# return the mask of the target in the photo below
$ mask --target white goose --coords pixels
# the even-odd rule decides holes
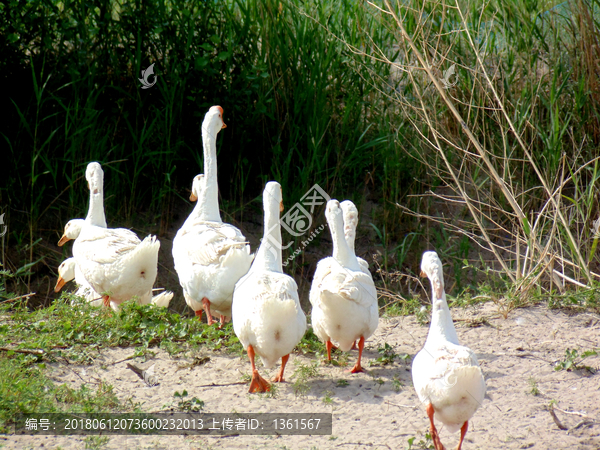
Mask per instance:
[[[157,275],[158,252],[160,245],[155,236],[149,236],[142,241],[130,230],[105,228],[96,224],[105,223],[103,205],[103,172],[99,164],[91,163],[86,171],[86,176],[90,190],[90,202],[89,211],[73,247],[73,253],[77,264],[83,276],[94,290],[102,295],[104,305],[109,306],[113,301],[116,306],[134,297],[151,299],[151,290]],[[64,235],[60,242],[68,240]],[[76,221],[74,228],[81,223]]]
[[[206,313],[208,325],[213,325],[212,312],[220,315],[220,328],[224,324],[227,318],[231,316],[232,297],[235,284],[249,270],[253,257],[250,252],[250,247],[246,239],[239,229],[222,221],[219,210],[218,194],[216,150],[216,136],[221,129],[226,127],[222,119],[223,111],[220,106],[213,106],[208,110],[202,125],[202,134],[204,150],[204,162],[205,174],[194,177],[190,201],[198,201],[192,212],[177,234],[173,242],[173,255],[175,266],[186,302],[201,319],[203,308]]]
[[[444,450],[434,423],[434,415],[440,421],[453,433],[460,429],[461,435],[457,450],[460,450],[468,427],[468,421],[483,402],[486,389],[485,381],[475,354],[469,348],[459,345],[458,339],[447,303],[444,288],[442,264],[436,252],[428,251],[423,254],[421,266],[421,276],[426,276],[430,279],[432,288],[432,315],[429,333],[423,349],[415,356],[412,367],[413,384],[421,402],[427,405],[427,412],[431,425],[431,434],[436,450]]]
[[[255,355],[259,355],[265,367],[270,368],[281,358],[281,367],[279,373],[272,381],[283,382],[285,368],[290,353],[301,339],[306,330],[306,317],[300,305],[297,285],[293,278],[283,273],[281,250],[281,232],[279,220],[280,213],[283,209],[282,193],[280,184],[272,181],[266,184],[263,194],[264,218],[264,236],[250,271],[236,283],[233,299],[233,325],[235,333],[247,351],[251,363],[252,377],[249,393],[270,391],[270,384],[260,376],[255,366]]]
[[[78,268],[75,258],[71,257],[63,261],[58,268],[59,277],[55,286],[55,292],[59,292],[69,281],[75,280],[78,285],[78,289],[73,294],[79,297],[82,297],[93,306],[102,306],[102,296],[93,290],[93,289],[82,276]],[[148,295],[138,298],[137,302],[140,304],[151,304],[158,307],[168,307],[173,296],[172,292],[167,291],[150,298]],[[111,306],[115,311],[118,310],[118,306],[115,302],[111,302]]]
[[[92,303],[92,306],[101,306],[103,296],[97,293],[88,282],[82,273],[75,258],[69,258],[59,265],[59,279],[55,287],[55,292],[60,291],[65,283],[74,279],[76,283],[79,287],[75,294],[84,298]],[[137,304],[150,304],[161,307],[168,307],[174,295],[172,291],[165,291],[152,297],[152,289],[142,295],[137,296]],[[57,245],[61,246],[70,240],[74,240],[78,238],[85,223],[85,219],[71,219],[65,226],[64,233]],[[135,245],[141,242],[135,233],[126,229],[105,229],[105,234],[114,236],[123,246],[127,242]],[[116,312],[119,308],[120,302],[111,301],[110,305]]]
[[[378,324],[378,312],[377,295],[374,283],[368,269],[364,272],[355,255],[345,239],[343,213],[338,200],[329,200],[325,212],[333,240],[333,256],[323,259],[318,263],[310,290],[310,301],[312,305],[312,323],[314,332],[326,344],[329,361],[331,358],[332,341],[337,342],[341,351],[348,351],[358,339],[359,358],[350,372],[355,373],[363,371],[361,361],[365,340],[373,334]]]

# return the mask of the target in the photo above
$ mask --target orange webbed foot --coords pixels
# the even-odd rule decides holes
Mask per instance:
[[[347,372],[352,373],[358,373],[365,372],[365,371],[360,364],[357,363],[353,368],[347,371]]]
[[[103,297],[102,295],[103,305],[106,307],[110,307],[110,297],[108,295],[104,295]]]
[[[222,329],[225,324],[226,323],[228,322],[227,317],[223,315],[220,315],[220,326],[219,324],[218,329]]]
[[[351,373],[355,373],[364,372],[364,371],[361,365],[362,354],[364,347],[364,338],[365,337],[361,336],[358,343],[358,347],[359,353],[357,361],[355,365],[349,372]]]
[[[258,370],[254,370],[248,393],[253,393],[260,392],[262,393],[270,391],[270,385],[258,372]]]
[[[277,376],[276,376],[271,380],[274,382],[284,382],[284,376],[283,376],[286,365],[289,359],[289,353],[288,355],[284,355],[282,358],[282,362],[280,370]]]
[[[203,303],[204,310],[207,316],[207,324],[209,325],[213,325],[214,321],[215,322],[212,316],[210,309],[210,302],[205,296],[202,300],[202,305]]]

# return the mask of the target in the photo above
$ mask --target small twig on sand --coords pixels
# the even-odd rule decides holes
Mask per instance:
[[[84,380],[80,374],[76,371],[67,365],[65,365],[66,369],[70,370],[74,374],[81,380],[83,384],[99,384],[98,382],[92,381],[88,381]],[[65,360],[67,359],[65,358],[64,358]]]
[[[589,417],[585,414],[580,412],[574,411],[569,411],[563,410],[560,408],[556,406],[553,408],[565,414],[577,415],[586,418],[588,418]]]
[[[585,419],[581,421],[578,424],[573,427],[570,428],[567,432],[567,434],[569,434],[573,431],[585,425],[587,425],[596,424],[597,422],[593,420],[589,419]]]
[[[115,365],[119,363],[133,359],[137,356],[139,356],[135,354],[135,353],[127,357],[117,361],[113,362],[107,365]]]
[[[197,386],[195,386],[200,388],[205,387],[221,387],[225,386],[240,385],[248,383],[244,381],[240,381],[242,382],[236,382],[220,384],[214,384],[214,383],[203,385]]]
[[[8,352],[11,351],[19,353],[28,354],[42,355],[45,354],[45,351],[41,349],[17,349],[4,347],[0,347],[0,351],[4,351]]]
[[[372,447],[376,445],[372,443],[366,443],[358,442],[356,443],[341,443],[337,445],[337,447],[346,445],[363,446]],[[382,444],[384,445],[391,450],[391,447],[387,444]]]
[[[568,430],[568,428],[562,424],[556,415],[554,411],[554,406],[551,402],[549,406],[548,405],[548,410],[556,425],[557,425],[559,429],[564,430]]]
[[[573,431],[583,426],[594,424],[597,424],[598,422],[589,418],[586,414],[580,412],[574,411],[567,411],[555,406],[551,403],[548,408],[549,411],[554,421],[558,427],[562,430],[567,430],[567,434],[569,434]],[[584,418],[584,419],[571,428],[568,428],[561,423],[557,417],[553,409],[555,409],[565,414],[579,416]]]
[[[401,408],[407,408],[414,409],[418,409],[418,407],[414,405],[404,405],[396,404],[388,401],[384,402],[389,405],[395,406]]]

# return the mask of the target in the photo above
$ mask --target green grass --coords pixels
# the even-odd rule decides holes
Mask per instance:
[[[0,431],[6,433],[17,414],[24,413],[77,412],[83,413],[106,412],[133,412],[137,405],[122,404],[118,399],[111,385],[103,383],[94,386],[84,384],[77,388],[72,388],[65,384],[61,385],[56,385],[47,377],[45,364],[41,362],[42,358],[19,353],[12,355],[2,352],[0,356]]]
[[[100,350],[111,347],[133,347],[135,356],[148,356],[153,354],[152,348],[162,348],[169,352],[180,353],[183,349],[193,351],[199,348],[217,350],[240,354],[242,347],[229,324],[221,330],[201,323],[195,318],[184,318],[165,309],[138,305],[132,302],[125,304],[119,314],[104,308],[94,308],[84,303],[71,303],[72,298],[66,295],[48,307],[31,311],[22,303],[0,304],[0,314],[4,318],[0,328],[0,345],[4,350],[0,351],[0,429],[4,430],[18,413],[45,412],[122,412],[137,411],[138,405],[120,403],[110,384],[83,384],[78,389],[65,385],[55,385],[47,376],[46,362],[64,359],[81,364],[92,364]],[[175,407],[182,411],[199,411],[203,406],[203,402],[195,397],[188,398],[187,391],[175,393]],[[173,342],[180,344],[173,348]]]
[[[529,387],[529,391],[527,392],[531,394],[531,395],[536,396],[540,394],[540,393],[537,381],[532,377],[531,376],[528,380]]]
[[[46,357],[63,356],[75,361],[85,362],[89,360],[89,352],[108,347],[125,346],[139,347],[139,356],[150,347],[159,347],[169,352],[180,353],[182,349],[173,343],[185,344],[189,348],[203,347],[214,350],[224,349],[236,353],[241,353],[242,348],[229,323],[221,331],[214,327],[209,327],[194,318],[185,318],[178,314],[171,313],[165,308],[156,308],[149,305],[140,306],[132,302],[127,302],[118,314],[106,308],[94,308],[84,302],[71,304],[72,296],[65,295],[48,307],[31,311],[22,303],[13,306],[3,305],[4,312],[10,311],[9,322],[0,328],[0,345],[5,346],[16,342],[19,349],[44,349]]]
[[[318,361],[306,364],[299,362],[295,359],[294,363],[296,368],[292,376],[294,380],[293,385],[293,389],[296,396],[304,396],[310,391],[309,379],[317,377],[321,375],[318,369]]]
[[[565,356],[563,360],[558,362],[553,369],[557,371],[564,370],[568,370],[566,371],[585,369],[592,373],[595,373],[597,369],[587,366],[582,364],[585,359],[589,357],[597,356],[598,352],[595,350],[589,350],[581,352],[576,349],[572,349],[567,348],[565,351]]]

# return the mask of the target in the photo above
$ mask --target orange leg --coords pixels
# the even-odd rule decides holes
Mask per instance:
[[[428,417],[429,417],[431,425],[431,436],[435,449],[436,450],[445,450],[445,449],[439,438],[436,428],[434,424],[434,410],[433,406],[430,402],[426,409]]]
[[[249,345],[247,349],[247,353],[251,363],[252,374],[252,378],[249,389],[248,393],[261,392],[265,392],[270,391],[270,384],[263,378],[259,374],[255,367],[255,363],[254,361],[255,357],[255,353],[252,345]]]
[[[202,309],[195,311],[195,314],[198,318],[200,320],[202,319],[202,315],[203,311]]]
[[[202,305],[203,303],[204,310],[207,316],[207,324],[211,326],[214,322],[214,321],[211,314],[210,307],[210,302],[205,296],[202,300]]]
[[[103,301],[103,305],[106,307],[110,307],[110,297],[107,295],[103,295],[105,296],[102,296]]]
[[[331,342],[329,339],[326,343],[327,354],[328,356],[328,361],[331,361],[331,350],[335,348],[336,348]]]
[[[353,344],[351,348],[351,350],[356,350],[357,348],[356,342],[357,341],[353,342]]]
[[[358,345],[359,353],[357,361],[355,365],[350,371],[350,373],[355,373],[362,372],[364,371],[361,365],[362,351],[363,353],[364,345],[364,338],[365,337],[361,336]]]
[[[275,382],[283,382],[285,381],[283,376],[286,364],[287,364],[289,358],[289,354],[282,357],[282,361],[280,370],[278,375],[273,378],[272,381]]]
[[[456,449],[457,450],[461,450],[461,447],[465,436],[467,432],[468,426],[468,421],[465,421],[465,422],[461,428],[461,435],[459,443]]]
[[[228,321],[225,315],[220,315],[220,324],[218,328],[218,329],[222,329],[226,322],[228,322]]]

